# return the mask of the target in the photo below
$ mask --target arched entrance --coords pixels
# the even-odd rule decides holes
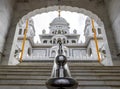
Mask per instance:
[[[18,26],[19,26],[27,21],[25,20],[29,18],[30,18],[35,15],[38,14],[40,14],[46,12],[58,10],[58,6],[50,6],[50,7],[39,9],[37,9],[28,13],[27,15],[23,16],[19,22],[17,23],[15,35],[11,51],[10,55],[9,62],[8,64],[13,65],[17,64],[18,62],[19,64],[18,60],[14,59],[14,58],[13,54],[14,56],[15,47],[17,40]],[[86,10],[86,9],[74,7],[68,6],[61,6],[61,10],[74,12],[81,13],[88,16],[93,19],[94,19],[97,24],[99,24],[99,27],[100,25],[102,29],[105,29],[104,27],[104,25],[100,18],[95,14],[90,11]],[[112,61],[110,52],[107,40],[106,35],[105,35],[104,36],[104,40],[105,42],[104,43],[107,55],[108,58],[106,60],[102,61],[102,64],[107,65],[112,65]],[[105,30],[103,32],[103,33],[106,34],[105,31]]]

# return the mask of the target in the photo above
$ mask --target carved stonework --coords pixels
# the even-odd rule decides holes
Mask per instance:
[[[91,18],[92,18],[101,26],[103,26],[103,23],[99,17],[95,14],[90,11],[89,11],[85,9],[76,7],[66,6],[61,6],[61,10],[74,12],[81,13],[90,17]],[[26,15],[22,17],[22,19],[17,23],[26,22],[26,19],[31,17],[37,14],[39,14],[51,11],[55,11],[56,10],[57,11],[58,10],[58,6],[50,6],[46,8],[37,9],[31,12],[30,12]],[[96,1],[97,1],[98,0],[96,0]]]

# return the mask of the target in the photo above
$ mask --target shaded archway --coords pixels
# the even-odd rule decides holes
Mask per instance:
[[[96,21],[97,24],[98,22],[99,26],[101,26],[102,29],[104,29],[104,25],[100,18],[95,14],[90,11],[87,10],[82,8],[67,6],[61,6],[61,10],[74,12],[81,13],[88,16]],[[19,21],[17,25],[16,29],[15,37],[17,34],[16,33],[18,33],[18,26],[19,26],[27,21],[25,20],[29,18],[30,18],[35,15],[38,14],[40,14],[46,12],[58,10],[58,6],[50,6],[50,7],[39,9],[37,9],[28,13],[28,14],[22,17],[20,21]],[[107,65],[112,65],[112,61],[109,48],[108,45],[108,44],[107,40],[105,42],[105,47],[107,51],[108,55],[107,55],[109,58],[109,60],[105,60],[103,64],[105,63]],[[12,48],[9,60],[10,63],[12,63],[13,59],[13,55],[15,48],[14,46],[16,45],[13,45]],[[16,44],[15,43],[17,40],[18,39],[14,38],[14,42],[12,43]],[[104,39],[106,39],[108,39],[106,37],[106,35],[104,35]],[[105,31],[102,33],[106,34]],[[18,63],[17,61],[16,63]]]

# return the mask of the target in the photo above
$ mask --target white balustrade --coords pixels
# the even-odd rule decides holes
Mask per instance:
[[[26,61],[30,60],[34,61],[35,60],[40,60],[40,61],[44,60],[42,61],[47,60],[54,60],[55,57],[51,57],[41,56],[37,55],[39,56],[28,56],[24,57],[23,61],[24,60],[28,60]],[[79,55],[81,56],[71,57],[67,57],[68,60],[98,60],[97,57],[89,57],[86,55]]]

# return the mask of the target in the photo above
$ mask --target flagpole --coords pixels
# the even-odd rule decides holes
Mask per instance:
[[[94,20],[92,18],[92,30],[94,33],[94,39],[96,48],[98,59],[99,62],[101,62],[100,53],[99,52],[98,41],[96,35],[96,30],[94,26]]]
[[[59,8],[58,13],[59,18],[61,15],[61,9],[59,4],[58,10]]]
[[[26,27],[24,31],[24,37],[22,43],[22,49],[20,57],[20,64],[22,61],[23,57],[24,49],[26,38],[27,33],[28,29],[28,18],[26,21]]]

